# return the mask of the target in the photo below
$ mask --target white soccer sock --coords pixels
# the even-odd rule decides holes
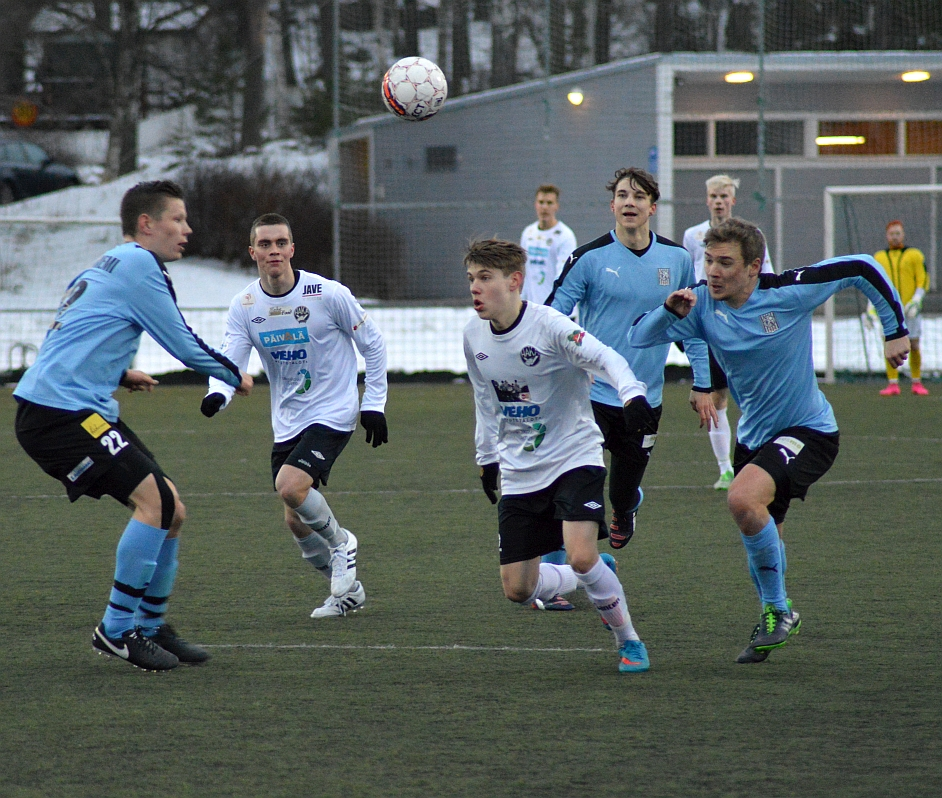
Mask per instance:
[[[633,626],[623,588],[617,576],[600,558],[587,574],[576,574],[580,586],[584,587],[587,595],[598,610],[604,621],[611,627],[619,646],[627,640],[640,640],[639,636]]]
[[[333,514],[323,495],[313,488],[311,488],[302,504],[296,508],[296,512],[303,522],[322,538],[324,539],[329,547],[334,548],[346,542],[346,532],[339,527]]]
[[[731,438],[731,431],[727,414],[727,407],[717,411],[718,424],[708,432],[712,448],[718,464],[721,475],[733,469],[730,460]]]
[[[331,571],[329,566],[330,554],[329,548],[325,540],[315,532],[311,532],[307,537],[301,539],[295,538],[295,540],[302,552],[302,557],[308,561],[313,567],[330,579]]]
[[[564,595],[573,591],[577,588],[577,576],[570,565],[557,565],[549,563],[540,563],[539,578],[533,593],[524,603],[529,604],[538,599],[542,601],[551,599],[557,595]]]

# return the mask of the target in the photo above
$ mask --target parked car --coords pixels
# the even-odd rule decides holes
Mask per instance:
[[[0,138],[0,205],[79,184],[80,180],[75,170],[68,166],[54,162],[42,148],[32,143],[8,138]]]

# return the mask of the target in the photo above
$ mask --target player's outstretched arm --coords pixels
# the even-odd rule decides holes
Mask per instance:
[[[141,391],[151,392],[154,386],[159,384],[157,380],[144,372],[133,369],[128,369],[123,374],[119,384],[127,389],[129,393]]]
[[[665,307],[680,318],[685,318],[696,304],[696,296],[692,289],[688,288],[683,288],[671,293],[665,302]]]
[[[885,341],[884,347],[886,360],[894,367],[897,368],[905,362],[911,349],[909,337],[904,335],[903,337]]]

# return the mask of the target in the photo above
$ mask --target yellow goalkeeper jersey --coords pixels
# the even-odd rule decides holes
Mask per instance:
[[[900,294],[900,302],[904,305],[912,299],[916,289],[921,288],[927,293],[929,289],[929,279],[925,264],[924,254],[918,249],[909,247],[905,247],[901,249],[883,250],[876,252],[874,257],[885,270]]]

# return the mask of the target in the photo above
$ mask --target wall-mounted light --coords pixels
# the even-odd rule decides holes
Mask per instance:
[[[737,84],[751,82],[754,78],[753,73],[748,71],[736,71],[728,73],[724,76],[724,80],[728,83]]]
[[[927,81],[931,76],[929,72],[920,70],[906,71],[901,76],[902,81],[910,83]]]
[[[584,100],[584,93],[579,87],[572,87],[567,94],[567,99],[572,105],[577,106],[581,105]]]
[[[861,145],[866,143],[866,139],[864,136],[846,135],[830,135],[828,136],[819,136],[815,138],[815,144],[819,146],[836,146]]]

